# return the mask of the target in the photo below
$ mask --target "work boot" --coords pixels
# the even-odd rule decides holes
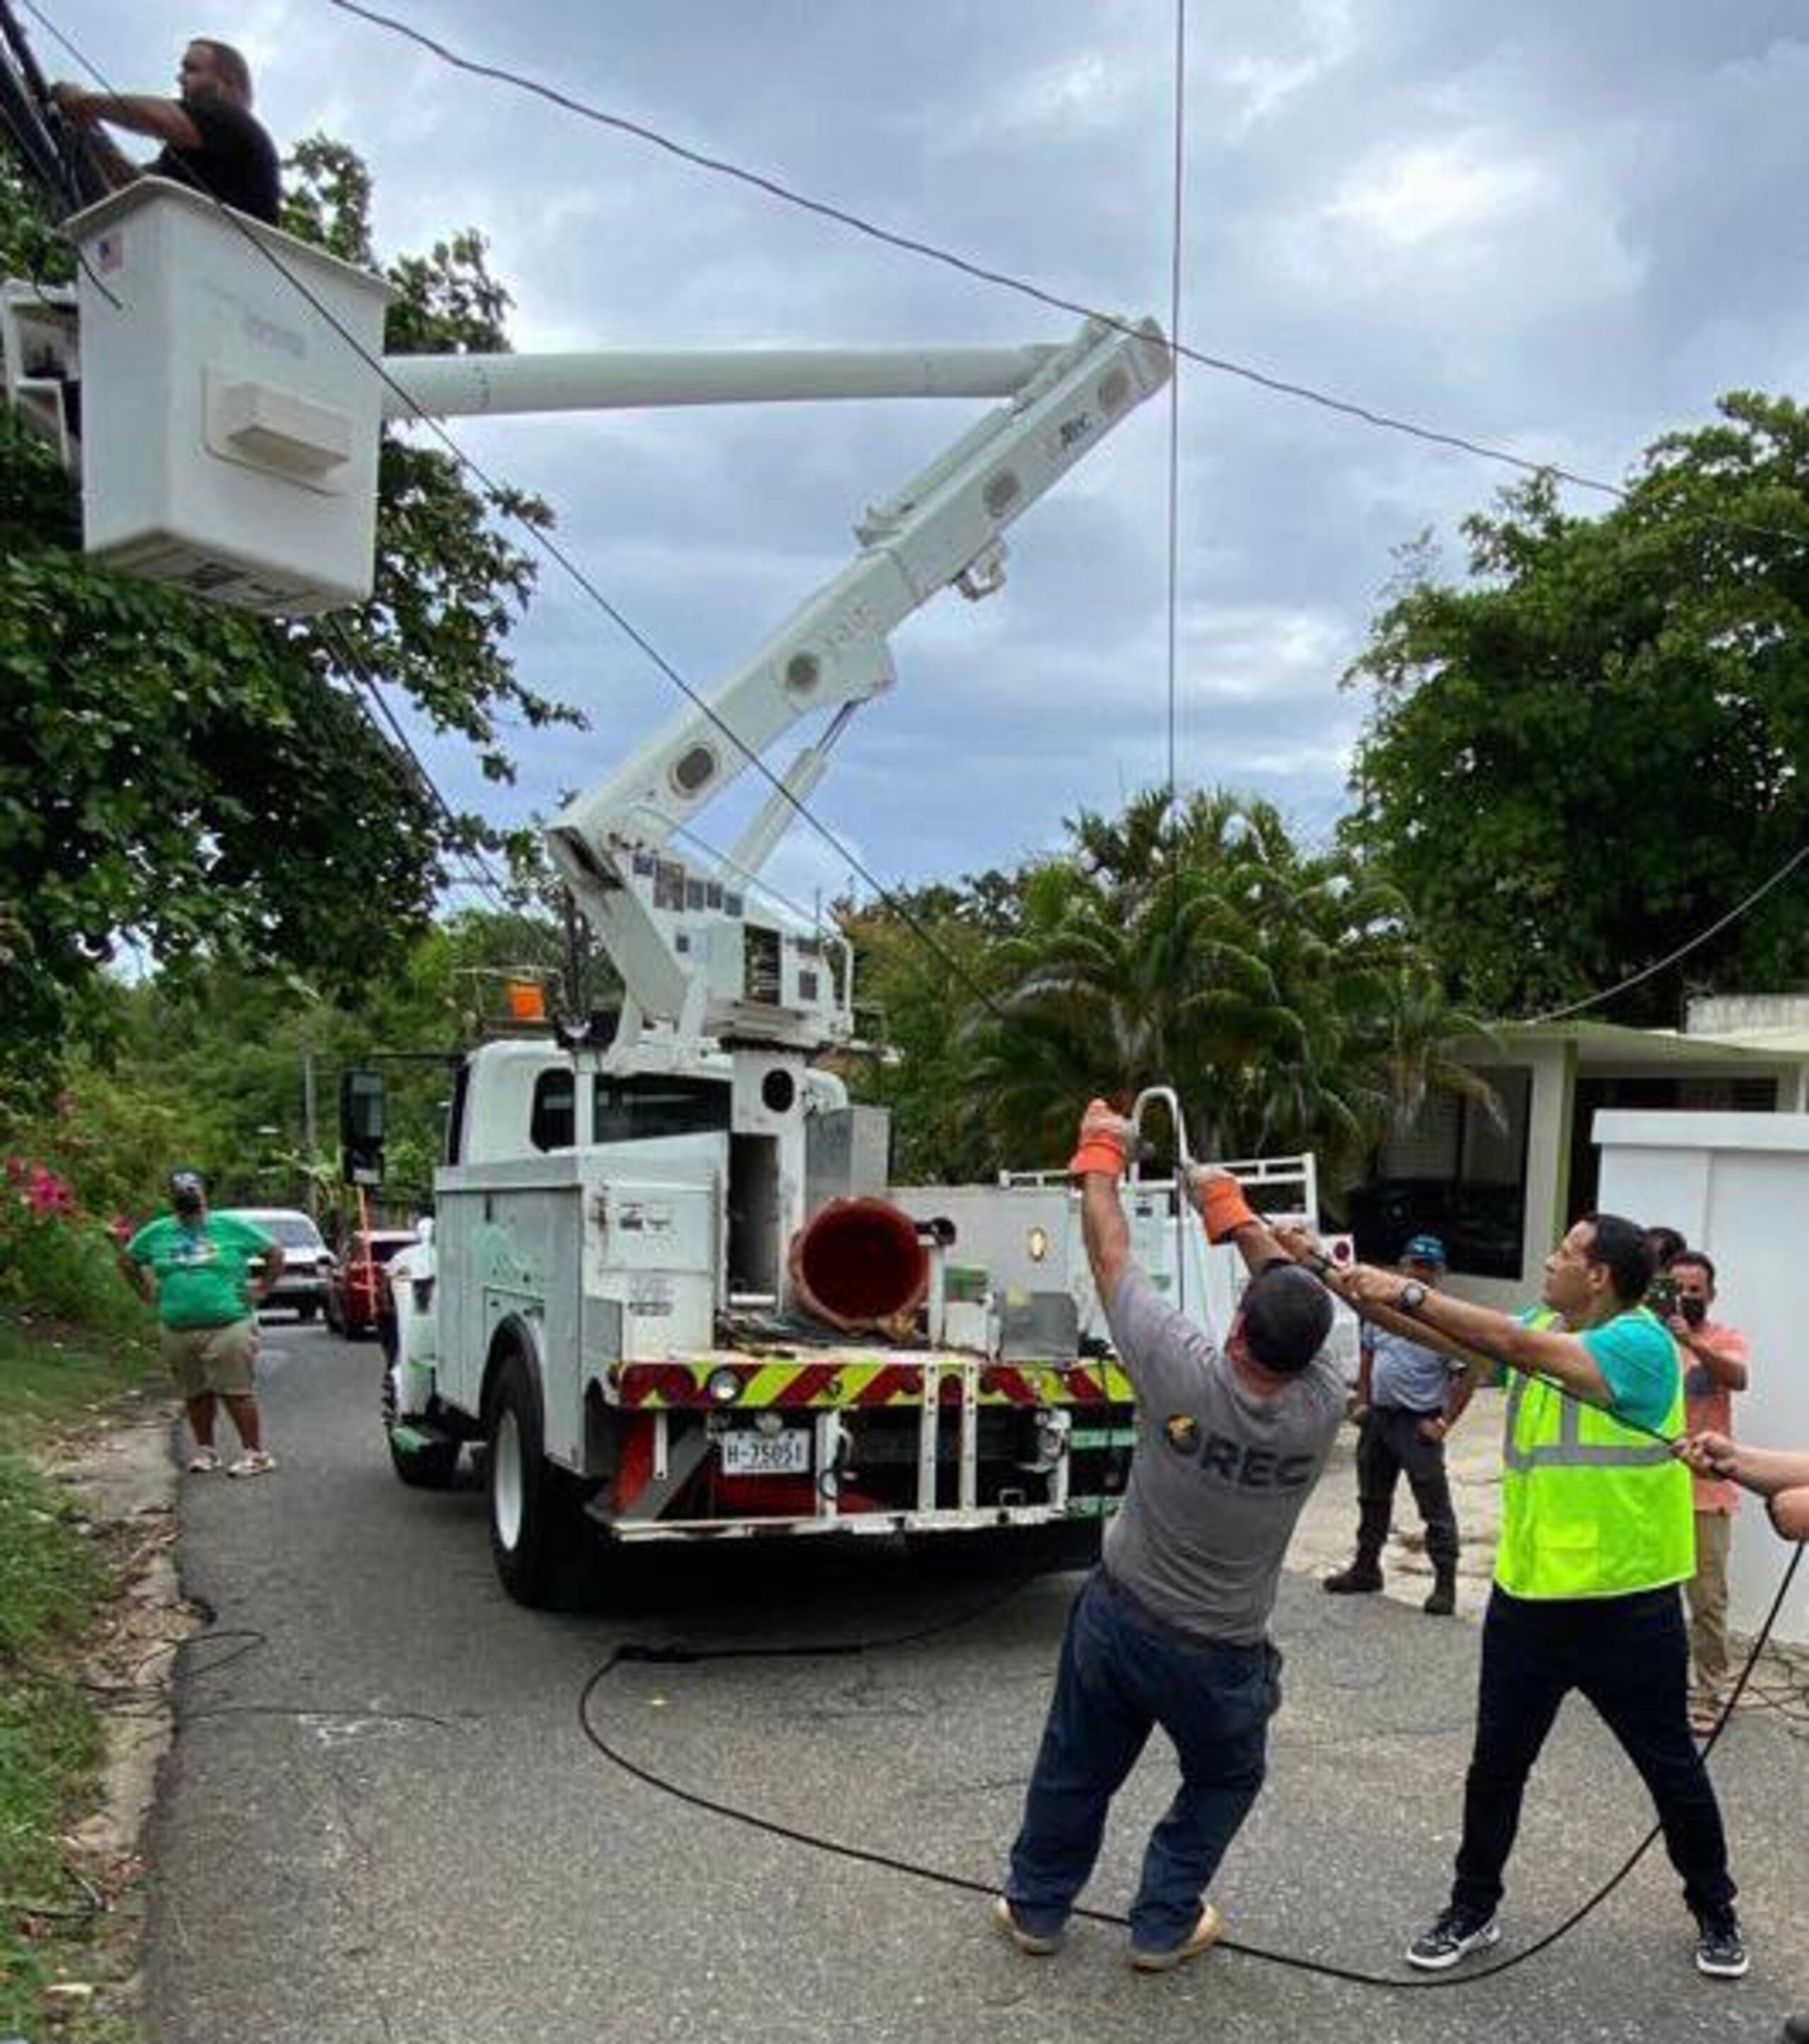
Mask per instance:
[[[1428,1615],[1443,1616],[1454,1615],[1456,1608],[1456,1573],[1454,1566],[1435,1566],[1434,1588],[1423,1602],[1423,1609]]]
[[[1327,1593],[1335,1595],[1381,1593],[1385,1584],[1382,1573],[1375,1554],[1360,1550],[1349,1567],[1323,1579],[1323,1588]]]

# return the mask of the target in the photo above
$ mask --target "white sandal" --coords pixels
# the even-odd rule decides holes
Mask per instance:
[[[246,1450],[231,1465],[227,1473],[232,1478],[252,1477],[273,1471],[276,1466],[275,1458],[267,1450]]]
[[[186,1466],[188,1473],[197,1475],[217,1472],[222,1467],[218,1451],[210,1446],[202,1446],[196,1448]]]

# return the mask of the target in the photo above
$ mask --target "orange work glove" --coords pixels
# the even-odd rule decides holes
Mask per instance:
[[[1093,1174],[1104,1174],[1116,1180],[1122,1177],[1126,1164],[1126,1146],[1123,1121],[1104,1101],[1097,1098],[1089,1102],[1081,1120],[1076,1150],[1067,1166],[1070,1177],[1078,1178]]]
[[[1243,1227],[1254,1224],[1258,1218],[1248,1203],[1240,1184],[1235,1178],[1227,1174],[1207,1177],[1199,1186],[1199,1201],[1208,1238],[1214,1245],[1227,1241]]]

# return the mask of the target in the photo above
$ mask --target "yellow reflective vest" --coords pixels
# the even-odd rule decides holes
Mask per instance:
[[[1694,1514],[1690,1472],[1662,1443],[1623,1425],[1600,1408],[1567,1396],[1542,1378],[1513,1373],[1507,1404],[1503,1475],[1503,1522],[1495,1569],[1496,1583],[1516,1597],[1538,1600],[1614,1596],[1682,1582],[1695,1572]],[[1684,1427],[1684,1406],[1681,1367],[1661,1431],[1673,1436]],[[1542,1308],[1527,1324],[1549,1327],[1557,1316]]]

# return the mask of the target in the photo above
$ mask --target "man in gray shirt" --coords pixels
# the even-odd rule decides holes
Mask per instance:
[[[1315,1277],[1291,1262],[1227,1172],[1197,1172],[1190,1189],[1213,1242],[1234,1240],[1251,1276],[1223,1344],[1165,1303],[1133,1260],[1119,1191],[1127,1132],[1121,1120],[1099,1101],[1089,1106],[1070,1173],[1081,1181],[1084,1241],[1120,1360],[1138,1397],[1138,1443],[1125,1499],[1106,1536],[1103,1560],[1071,1610],[1051,1703],[996,1922],[1022,1952],[1039,1957],[1058,1949],[1067,1915],[1095,1863],[1110,1802],[1158,1723],[1173,1741],[1181,1769],[1181,1788],[1150,1838],[1131,1918],[1131,1964],[1141,1971],[1166,1971],[1205,1951],[1218,1938],[1220,1915],[1202,1894],[1255,1800],[1265,1776],[1268,1720],[1279,1704],[1281,1657],[1266,1635],[1285,1553],[1301,1508],[1326,1462],[1345,1408],[1342,1373],[1321,1351],[1331,1323],[1331,1301]]]

